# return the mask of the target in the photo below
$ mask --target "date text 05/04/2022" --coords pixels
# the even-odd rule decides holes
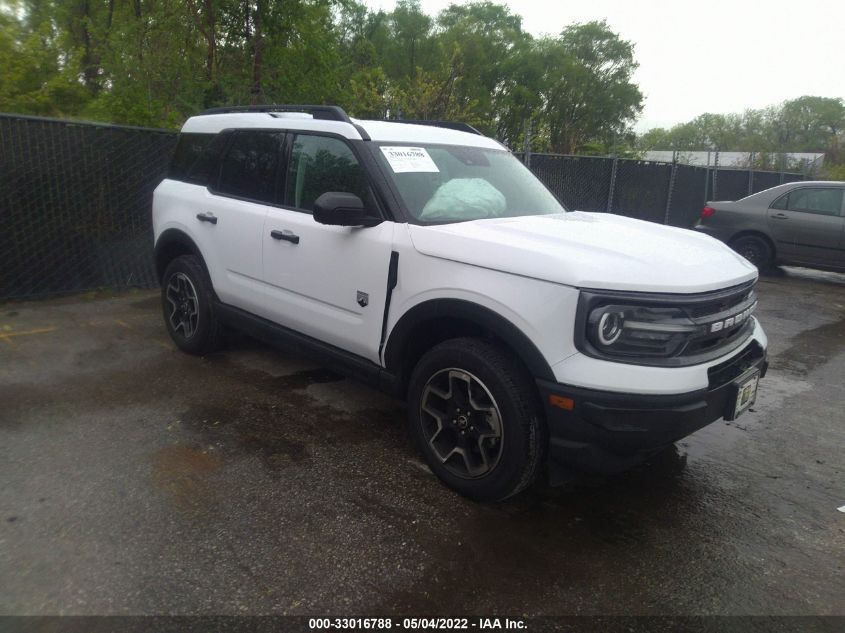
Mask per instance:
[[[480,617],[475,618],[388,618],[309,618],[309,630],[353,630],[357,629],[372,630],[440,630],[523,630],[527,628],[524,620],[517,618]]]

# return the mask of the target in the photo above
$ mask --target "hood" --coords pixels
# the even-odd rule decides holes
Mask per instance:
[[[605,213],[570,212],[562,214],[479,220],[435,226],[409,225],[410,236],[415,248],[422,254],[576,287],[647,292],[692,293],[722,289],[754,279],[757,275],[756,268],[721,242],[696,232]]]

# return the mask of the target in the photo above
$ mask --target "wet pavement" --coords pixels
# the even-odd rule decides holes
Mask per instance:
[[[760,280],[760,317],[770,338],[771,367],[753,411],[733,423],[716,422],[639,468],[611,479],[587,481],[565,489],[540,490],[501,505],[478,505],[445,489],[415,455],[405,431],[403,404],[299,358],[238,337],[225,352],[202,359],[178,353],[166,337],[155,292],[0,305],[0,614],[528,614],[845,614],[845,515],[836,509],[845,503],[845,276],[787,268]]]

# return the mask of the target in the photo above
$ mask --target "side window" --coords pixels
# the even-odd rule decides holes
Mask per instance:
[[[168,171],[168,178],[196,184],[208,185],[216,162],[214,149],[220,145],[214,142],[218,135],[213,134],[183,133],[179,135],[173,158]]]
[[[786,210],[788,209],[788,205],[789,193],[787,193],[776,199],[770,206],[771,209]]]
[[[334,138],[312,135],[297,135],[293,144],[288,168],[285,203],[289,206],[312,212],[315,199],[329,191],[353,193],[363,200],[367,208],[374,208],[373,198],[370,194],[365,172],[348,145],[342,141]]]
[[[283,132],[239,130],[235,132],[223,159],[217,191],[221,193],[240,197],[261,202],[274,203],[278,201],[277,190],[277,168],[282,145]]]
[[[794,211],[826,215],[839,215],[842,207],[843,189],[839,188],[803,188],[794,190],[789,194],[788,205],[788,209]]]

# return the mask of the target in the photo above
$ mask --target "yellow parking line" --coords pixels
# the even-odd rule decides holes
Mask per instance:
[[[47,328],[43,328],[17,332],[15,331],[6,331],[0,334],[0,338],[7,340],[13,337],[24,336],[49,333],[57,330],[57,327],[49,327]]]

